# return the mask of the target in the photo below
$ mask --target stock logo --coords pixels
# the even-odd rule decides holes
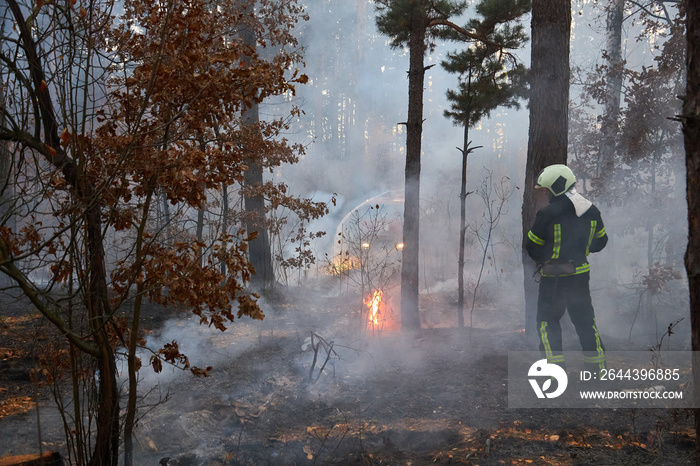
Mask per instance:
[[[530,368],[528,372],[529,381],[538,398],[555,398],[561,395],[566,389],[568,382],[567,374],[563,368],[555,364],[548,363],[546,359],[542,359],[535,362]],[[556,380],[556,387],[553,391],[549,392],[552,387],[552,379]],[[545,378],[541,386],[537,378]]]

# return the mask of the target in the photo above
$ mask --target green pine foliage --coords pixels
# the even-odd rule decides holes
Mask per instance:
[[[470,43],[469,47],[457,52],[448,53],[447,59],[442,62],[443,69],[460,76],[459,88],[447,91],[447,96],[451,104],[450,109],[445,111],[445,116],[452,119],[455,125],[472,127],[498,107],[519,108],[519,101],[528,97],[528,70],[509,51],[523,46],[528,39],[523,26],[519,21],[530,9],[531,4],[530,0],[481,0],[474,9],[480,17],[470,19],[465,29],[474,31],[479,35],[487,38],[488,42],[479,41]],[[453,40],[464,40],[456,35],[450,35]]]
[[[439,0],[376,0],[377,15],[376,22],[379,31],[391,38],[391,47],[400,48],[408,44],[413,22],[418,19],[424,22],[424,26],[428,33],[429,45],[433,45],[433,37],[441,37],[448,33],[449,28],[443,24],[450,19],[460,15],[467,7],[467,1]]]

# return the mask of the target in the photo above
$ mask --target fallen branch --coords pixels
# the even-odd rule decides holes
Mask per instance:
[[[310,339],[310,343],[314,354],[308,377],[308,382],[313,383],[317,382],[331,358],[340,359],[340,357],[333,347],[335,342],[326,340],[314,332],[311,332]],[[322,349],[325,350],[326,354],[325,360],[319,369],[318,373],[314,380],[314,369],[317,364],[319,351]]]

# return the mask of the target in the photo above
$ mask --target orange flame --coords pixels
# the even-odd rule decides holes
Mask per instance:
[[[383,295],[383,291],[381,289],[377,289],[365,298],[364,302],[369,308],[368,322],[374,325],[378,325],[379,323],[380,306],[382,299]]]

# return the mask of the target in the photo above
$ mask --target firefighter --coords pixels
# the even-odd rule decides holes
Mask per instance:
[[[597,327],[589,289],[590,266],[587,260],[589,253],[598,252],[604,248],[608,240],[600,212],[597,207],[578,193],[575,188],[576,177],[566,165],[556,164],[547,167],[539,174],[535,187],[548,190],[549,204],[538,212],[533,226],[529,232],[526,247],[528,254],[537,264],[537,269],[541,277],[539,288],[537,314],[537,325],[540,341],[540,349],[549,362],[564,366],[560,320],[567,310],[578,335],[583,352],[586,369],[596,373],[605,367],[605,356],[604,347]]]

